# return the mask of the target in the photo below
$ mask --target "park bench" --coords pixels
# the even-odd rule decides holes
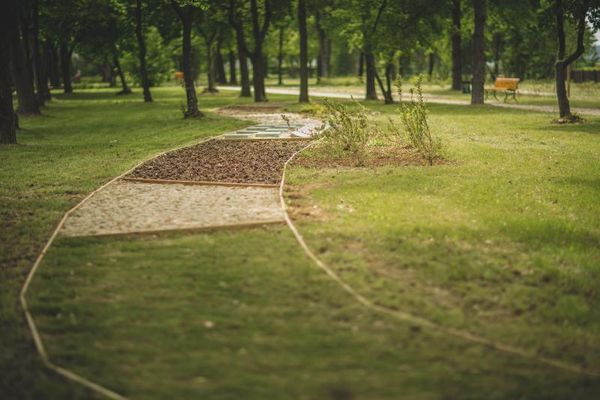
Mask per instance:
[[[497,96],[498,91],[505,94],[504,101],[506,103],[510,95],[513,99],[513,100],[517,101],[516,96],[520,79],[519,78],[515,78],[497,77],[495,81],[493,86],[485,88],[485,98],[488,99],[490,92],[496,100],[499,100]]]

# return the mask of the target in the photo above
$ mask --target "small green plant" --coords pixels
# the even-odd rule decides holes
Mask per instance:
[[[394,82],[401,100],[399,108],[403,130],[389,118],[390,130],[395,137],[397,143],[406,143],[417,151],[428,161],[429,165],[433,165],[434,160],[441,157],[442,147],[440,139],[432,135],[428,122],[428,111],[422,95],[422,77],[420,74],[413,89],[410,89],[410,99],[406,102],[402,100],[402,84],[400,76]]]
[[[359,103],[355,101],[356,109],[351,109],[347,105],[326,99],[323,102],[323,115],[329,128],[325,131],[324,136],[325,149],[330,152],[337,155],[342,154],[350,155],[355,161],[358,166],[364,165],[368,144],[371,138],[377,135],[379,129],[368,122],[368,112],[366,108]]]

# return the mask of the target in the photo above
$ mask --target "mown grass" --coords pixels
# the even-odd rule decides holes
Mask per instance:
[[[550,125],[546,115],[486,108],[469,109],[431,105],[431,127],[446,143],[448,163],[430,167],[385,167],[374,169],[334,169],[297,167],[291,170],[290,181],[303,196],[294,196],[292,204],[304,210],[312,210],[314,216],[300,221],[300,227],[308,242],[350,284],[378,304],[412,313],[442,325],[466,330],[579,366],[600,372],[600,299],[598,291],[600,280],[600,154],[600,120],[595,119],[584,125],[562,126]],[[382,126],[394,109],[370,103],[371,108],[381,113],[376,119]]]
[[[582,376],[452,338],[364,310],[305,257],[288,230],[282,227],[231,232],[99,238],[58,239],[41,266],[28,298],[51,357],[60,364],[132,398],[287,399],[549,399],[594,398],[600,389],[599,379]],[[317,210],[316,217],[299,219],[299,225],[309,244],[361,293],[386,306],[412,312],[447,326],[464,328],[493,339],[516,343],[535,350],[541,342],[544,354],[598,369],[597,294],[598,236],[597,189],[598,121],[576,126],[550,126],[547,114],[529,114],[515,110],[436,106],[432,108],[433,128],[447,140],[449,164],[432,167],[399,167],[324,169],[292,168],[290,177],[294,190],[303,194],[291,203]],[[25,121],[20,146],[0,149],[10,168],[2,170],[2,212],[14,216],[2,236],[2,333],[0,389],[9,398],[88,398],[92,395],[41,369],[17,306],[17,292],[34,255],[64,211],[95,187],[149,155],[243,123],[214,117],[201,122],[181,120],[179,88],[156,90],[157,103],[145,106],[136,98],[122,100],[105,91],[88,91],[55,101],[45,117]],[[201,98],[209,107],[238,101],[233,93]],[[366,103],[381,113],[380,123],[393,108]],[[289,96],[270,96],[271,100],[287,102],[294,109]],[[515,303],[522,303],[524,310],[514,313]],[[27,157],[21,153],[30,148],[37,150]]]
[[[98,186],[155,153],[238,127],[247,123],[210,115],[202,121],[184,121],[179,106],[185,98],[180,87],[154,89],[155,103],[143,104],[139,90],[131,96],[117,96],[109,89],[82,91],[69,95],[56,94],[55,98],[43,112],[43,117],[21,118],[22,129],[18,133],[18,145],[0,147],[3,168],[0,171],[0,218],[2,225],[0,232],[0,393],[8,394],[8,398],[42,398],[47,389],[54,398],[69,398],[68,394],[61,392],[64,384],[56,384],[57,378],[43,372],[33,350],[17,300],[18,291],[33,260],[63,213]],[[199,102],[206,108],[221,106],[238,100],[234,93],[217,97],[202,97]]]

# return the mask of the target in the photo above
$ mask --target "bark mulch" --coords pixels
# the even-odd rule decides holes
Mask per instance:
[[[173,180],[242,183],[279,184],[281,177],[283,165],[294,153],[307,145],[309,140],[212,140],[196,145],[170,152],[143,164],[127,176],[133,178]]]

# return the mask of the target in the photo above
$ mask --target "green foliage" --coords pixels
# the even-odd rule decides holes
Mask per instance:
[[[150,25],[145,36],[147,51],[146,58],[148,74],[151,86],[158,86],[165,81],[169,80],[174,70],[174,65],[168,45],[164,43],[163,39],[156,27]],[[125,53],[122,64],[125,71],[131,75],[135,83],[140,84],[141,80],[137,51],[137,47],[133,51]]]
[[[419,76],[414,89],[410,88],[410,99],[407,103],[401,100],[399,108],[401,121],[404,129],[400,129],[390,118],[390,127],[393,134],[398,138],[397,142],[405,142],[417,151],[432,165],[434,160],[441,157],[442,146],[439,138],[432,136],[428,121],[428,111],[422,95],[422,76]],[[401,99],[402,99],[402,83],[399,76],[395,83]]]
[[[325,150],[335,155],[348,155],[352,157],[358,166],[363,165],[367,151],[367,146],[371,138],[376,137],[381,130],[368,122],[368,111],[362,104],[355,102],[356,107],[352,108],[342,103],[326,100],[322,101],[324,109],[322,113],[329,127],[324,134]]]

